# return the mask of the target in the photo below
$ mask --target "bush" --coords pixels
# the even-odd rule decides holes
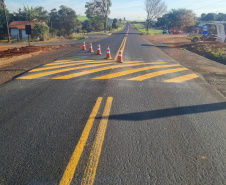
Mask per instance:
[[[83,39],[84,39],[84,36],[75,34],[73,34],[69,36],[68,39],[78,40]]]
[[[40,23],[36,23],[34,26],[34,28],[32,32],[32,36],[34,39],[41,38],[46,34],[49,33],[49,27],[45,24]]]

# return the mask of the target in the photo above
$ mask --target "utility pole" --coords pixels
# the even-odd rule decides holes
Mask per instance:
[[[2,0],[2,3],[4,11],[5,19],[7,30],[8,38],[8,42],[11,43],[10,35],[9,30],[7,16],[6,11],[6,7],[4,1],[5,0]]]

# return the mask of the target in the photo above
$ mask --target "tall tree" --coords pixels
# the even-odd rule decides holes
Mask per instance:
[[[38,38],[36,37],[42,38],[45,34],[49,33],[49,28],[46,24],[36,23],[34,26],[34,28],[32,32],[32,37],[34,38]]]
[[[3,7],[0,6],[0,39],[4,39],[7,35],[7,29],[5,17],[4,11]],[[6,14],[8,21],[9,24],[12,20],[12,14],[9,13],[8,9],[6,9]]]
[[[187,27],[194,26],[196,23],[195,17],[195,13],[191,10],[183,9],[172,9],[170,13],[169,12],[169,17],[173,19],[171,20],[174,20],[174,26],[180,29],[186,29]]]
[[[19,12],[14,12],[14,20],[19,21],[43,21],[48,22],[49,18],[48,12],[42,7],[37,7],[33,8],[33,7],[24,6],[22,11],[21,7],[18,11]]]
[[[36,19],[40,21],[45,21],[47,24],[49,21],[49,15],[48,11],[43,8],[45,7],[37,6],[39,7],[35,7],[36,15]]]
[[[217,21],[226,21],[226,14],[220,13],[218,13],[217,17]]]
[[[58,22],[59,18],[57,9],[54,8],[54,10],[53,8],[49,14],[50,20],[50,26],[49,24],[50,28],[51,33],[52,32],[56,32],[58,28]]]
[[[166,13],[167,9],[166,3],[161,0],[145,0],[145,9],[147,13],[147,35],[149,32],[149,28],[150,22],[155,20],[161,16],[165,13]]]
[[[215,13],[209,13],[201,20],[208,21],[216,21],[217,19],[217,14]]]
[[[166,27],[168,28],[172,28],[172,27],[180,29],[186,29],[191,26],[194,26],[196,23],[195,17],[195,13],[191,10],[183,9],[173,9],[167,14],[163,15],[163,17],[158,19],[157,25],[160,26]]]
[[[63,5],[61,5],[59,10],[58,11],[55,9],[51,10],[50,17],[50,23],[51,31],[55,30],[59,36],[68,36],[72,33],[76,31],[76,27],[78,23],[76,12],[72,9]]]
[[[111,0],[94,0],[90,2],[88,2],[86,3],[85,8],[87,9],[86,11],[86,15],[88,18],[92,18],[97,16],[101,16],[104,17],[104,30],[107,30],[107,27],[108,17],[110,13],[110,8],[112,5]]]

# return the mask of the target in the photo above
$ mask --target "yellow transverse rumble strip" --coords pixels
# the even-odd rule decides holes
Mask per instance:
[[[100,123],[95,140],[93,145],[91,151],[88,162],[86,168],[81,185],[92,185],[94,182],[97,168],[101,152],[104,139],[107,127],[108,122],[108,118],[110,114],[113,99],[112,97],[108,97]]]
[[[62,65],[64,66],[60,65],[48,67],[45,67],[34,69],[28,72],[34,72],[48,70],[60,68],[65,67],[77,66],[78,65],[85,64],[83,63],[79,62],[81,63],[72,64]]]
[[[98,64],[92,65],[81,66],[72,68],[61,69],[59,70],[52,71],[41,73],[31,75],[19,77],[18,79],[32,79],[41,77],[55,74],[63,72],[71,71],[73,70],[82,69],[90,67],[95,67],[111,64],[115,64],[111,62],[111,63]]]
[[[120,72],[110,74],[102,76],[95,78],[93,79],[110,79],[126,75],[142,71],[153,69],[161,68],[174,67],[181,66],[178,64],[174,64],[176,65],[164,65],[154,66],[144,67],[136,69],[128,70]]]
[[[152,78],[157,76],[161,76],[162,75],[176,72],[188,70],[187,68],[178,68],[176,69],[166,70],[154,72],[152,73],[150,73],[143,75],[133,78],[127,80],[136,81],[141,81]]]
[[[182,76],[175,78],[166,80],[163,82],[177,82],[178,83],[183,82],[196,78],[200,77],[199,76],[195,74],[190,74],[188,75]]]
[[[60,185],[70,185],[71,182],[73,177],[78,163],[85,146],[86,143],[91,129],[92,127],[97,114],[103,98],[101,97],[100,96],[97,100],[95,105],[92,111],[84,129],[81,136],[79,141],[72,155],[64,173],[62,178],[60,182]]]
[[[118,65],[114,65],[101,68],[94,69],[92,70],[84,71],[80,72],[67,75],[56,77],[51,79],[68,79],[77,77],[85,75],[94,73],[102,71],[116,68],[120,68],[134,66],[141,65],[143,65],[139,63],[137,64],[121,65],[122,64]]]
[[[69,60],[67,61],[56,61],[52,63],[46,64],[45,66],[59,65],[64,64],[81,63],[79,62],[88,63],[90,62],[92,63],[94,62],[91,62],[95,60],[85,60],[79,61]],[[107,62],[109,62],[108,60]]]
[[[54,69],[68,67],[80,65],[91,64],[97,64],[101,63],[99,64],[106,62],[104,61],[93,61],[87,62],[89,61],[82,62],[84,61],[78,61],[78,62],[62,63],[54,63],[56,64],[49,66],[50,65],[46,65],[41,68],[34,69],[28,72],[36,72],[41,71]],[[107,63],[108,63],[112,61],[107,61]]]

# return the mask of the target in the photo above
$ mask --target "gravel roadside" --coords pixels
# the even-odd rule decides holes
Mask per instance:
[[[172,47],[172,45],[165,43],[163,45],[163,43],[162,39],[157,41],[150,36],[144,36],[144,38],[148,40],[172,58],[176,60],[181,64],[194,72],[202,77],[208,83],[217,90],[224,96],[226,97],[226,65],[217,62],[212,60],[210,60],[197,54],[191,52],[182,48]]]

